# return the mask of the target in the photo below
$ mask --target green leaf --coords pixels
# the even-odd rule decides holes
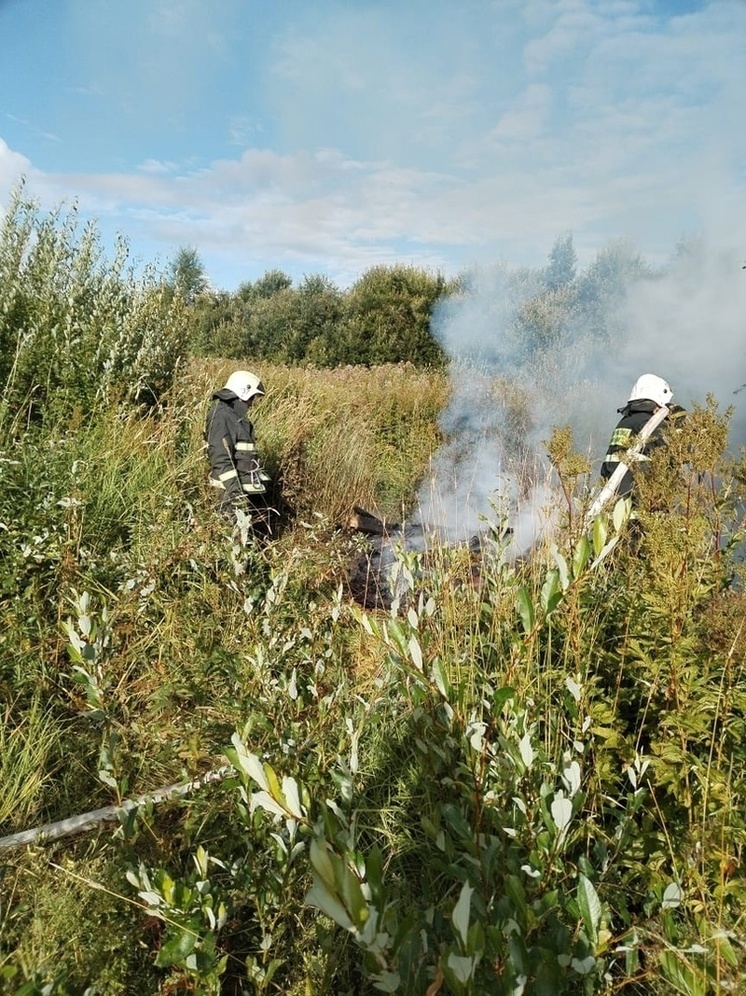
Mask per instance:
[[[266,762],[263,766],[268,786],[268,790],[273,799],[284,808],[286,808],[285,801],[277,775],[271,765]]]
[[[559,603],[562,597],[562,593],[559,580],[559,571],[553,568],[547,572],[546,578],[541,590],[540,597],[540,604],[545,616],[550,615]]]
[[[565,798],[563,790],[558,790],[551,804],[551,812],[552,818],[557,829],[560,834],[566,829],[572,817],[572,804],[570,800]]]
[[[116,790],[118,786],[116,780],[107,769],[99,769],[97,773],[100,780],[108,786]]]
[[[591,565],[592,570],[596,568],[616,546],[620,538],[619,534],[617,534],[608,541],[601,550]]]
[[[400,976],[397,972],[383,971],[370,977],[375,989],[381,992],[388,993],[398,993],[401,982]]]
[[[465,949],[467,948],[467,942],[469,926],[471,896],[474,891],[467,881],[463,886],[458,900],[453,910],[452,916],[452,920],[461,938],[462,943]]]
[[[677,882],[671,882],[665,889],[662,900],[662,909],[675,908],[680,905],[683,898],[683,891]]]
[[[311,840],[309,855],[312,867],[326,884],[332,889],[336,889],[336,879],[331,856],[324,842],[315,838]]]
[[[296,780],[288,776],[284,776],[282,783],[282,791],[286,804],[287,808],[295,818],[301,819],[305,816],[305,812],[301,804],[299,790]]]
[[[568,568],[566,560],[559,552],[556,545],[552,545],[551,552],[558,569],[561,589],[564,591],[568,588],[570,582]]]
[[[173,936],[168,938],[156,957],[155,964],[160,967],[165,967],[183,962],[191,953],[194,949],[198,940],[196,932],[180,930]]]
[[[172,877],[165,872],[159,877],[158,884],[164,899],[169,906],[174,906],[174,895],[175,883]],[[203,850],[200,845],[198,848],[198,853]],[[206,878],[206,871],[201,874]]]
[[[496,716],[500,714],[505,703],[515,697],[515,689],[509,686],[503,686],[496,690],[492,698],[491,705],[492,714]]]
[[[263,987],[266,989],[279,968],[285,963],[282,959],[274,958],[270,962],[264,972]]]
[[[269,792],[269,785],[261,762],[257,755],[248,752],[238,733],[234,733],[231,739],[235,749],[229,753],[229,757],[237,767],[259,784],[262,789]]]
[[[163,905],[164,901],[163,897],[158,893],[151,890],[141,890],[138,894],[148,906],[153,908],[154,910],[158,907]]]
[[[366,879],[371,889],[373,896],[381,892],[383,887],[384,867],[383,857],[380,850],[377,846],[373,846],[366,856]]]
[[[530,769],[535,757],[535,753],[531,743],[530,735],[527,731],[519,742],[518,746],[521,759],[527,770]]]
[[[337,869],[341,880],[341,897],[357,928],[361,929],[368,920],[370,916],[369,908],[361,887],[360,882],[355,874],[346,863],[340,861]]]
[[[448,956],[446,965],[457,982],[464,986],[470,980],[474,972],[478,959],[473,957],[464,957],[451,952]]]
[[[571,966],[579,975],[588,975],[594,968],[596,964],[596,960],[591,954],[582,959],[573,958],[571,961]]]
[[[525,892],[523,885],[519,878],[515,875],[506,875],[504,882],[504,887],[506,895],[512,905],[512,911],[513,917],[522,928],[525,927],[527,919],[527,906]]]
[[[618,533],[629,518],[631,511],[631,500],[628,498],[620,498],[615,504],[612,515],[612,519],[615,530]]]
[[[592,535],[594,555],[598,558],[605,545],[608,532],[606,525],[602,517],[598,515],[593,523]]]
[[[207,879],[209,872],[209,854],[202,845],[198,845],[196,851],[193,857],[197,870],[203,879]]]
[[[276,801],[268,792],[262,791],[251,793],[250,804],[250,812],[254,812],[258,807],[273,815],[283,817],[287,816],[287,812],[280,803]]]
[[[573,555],[572,566],[573,578],[578,578],[581,574],[587,563],[591,553],[591,547],[589,542],[587,536],[583,535],[577,543]]]
[[[676,991],[690,996],[706,996],[707,989],[706,981],[698,971],[677,952],[670,950],[662,950],[659,956],[662,973],[667,981],[676,987]]]
[[[587,936],[594,946],[598,943],[598,930],[602,914],[602,906],[596,891],[590,880],[581,874],[579,878],[577,893],[577,902],[581,913]]]
[[[338,897],[328,889],[326,885],[321,879],[314,876],[314,882],[305,898],[305,904],[317,908],[340,926],[349,931],[355,931],[354,924]]]
[[[398,651],[401,657],[407,658],[408,642],[406,635],[397,619],[388,619],[385,630],[387,638],[386,642],[391,646],[392,644]]]
[[[738,968],[738,956],[735,951],[729,940],[726,936],[722,935],[715,938],[715,943],[718,953],[731,968]]]
[[[422,651],[418,639],[413,635],[409,641],[408,646],[409,654],[415,666],[419,671],[423,671],[423,660]]]
[[[440,660],[437,657],[432,664],[431,671],[433,680],[438,690],[444,699],[448,700],[450,693],[450,684],[446,675],[445,670]]]
[[[517,590],[516,597],[516,602],[518,611],[523,629],[526,634],[533,632],[535,620],[535,611],[533,601],[527,588],[522,586]]]

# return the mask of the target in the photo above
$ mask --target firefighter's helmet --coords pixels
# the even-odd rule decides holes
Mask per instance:
[[[649,400],[660,406],[668,405],[673,397],[673,393],[668,383],[662,378],[654,374],[647,373],[640,376],[631,390],[628,402],[643,400]]]
[[[225,389],[232,391],[241,400],[245,402],[250,400],[253,396],[261,396],[265,394],[265,390],[261,381],[257,375],[249,371],[243,370],[238,370],[231,374],[225,384]]]

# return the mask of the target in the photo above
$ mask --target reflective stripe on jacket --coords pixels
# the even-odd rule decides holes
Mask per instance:
[[[604,459],[604,463],[616,463],[622,460],[626,462],[636,462],[650,460],[649,455],[643,451],[629,454],[628,450],[634,445],[637,434],[630,427],[617,426],[612,435],[609,445],[609,449]]]
[[[642,400],[628,403],[622,411],[622,417],[613,431],[601,469],[601,476],[607,480],[611,477],[619,462],[629,463],[649,461],[649,451],[662,442],[662,426],[658,427],[644,444],[639,453],[629,454],[629,448],[635,444],[637,436],[658,406],[652,401]],[[634,478],[630,470],[624,476],[617,489],[620,498],[631,493]]]

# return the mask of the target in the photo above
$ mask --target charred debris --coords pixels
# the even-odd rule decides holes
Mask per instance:
[[[365,609],[390,609],[395,601],[405,602],[409,593],[407,583],[396,570],[400,552],[416,551],[422,553],[422,570],[425,575],[439,545],[437,532],[424,523],[415,521],[406,524],[389,522],[356,505],[348,524],[349,531],[365,537],[364,547],[351,563],[349,579],[350,593],[355,602]],[[451,545],[451,549],[458,548],[464,552],[464,567],[456,583],[481,588],[484,561],[487,557],[496,556],[502,547],[500,539],[509,540],[512,529],[506,528],[502,537],[498,539],[490,528],[470,536],[468,541]]]

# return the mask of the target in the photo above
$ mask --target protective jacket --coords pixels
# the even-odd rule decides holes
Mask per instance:
[[[239,502],[265,493],[267,477],[262,471],[259,454],[257,450],[253,425],[247,417],[248,405],[229,389],[223,388],[212,394],[213,403],[207,414],[205,434],[210,465],[210,485],[225,492],[224,498],[227,503]]]
[[[648,400],[636,400],[628,403],[625,407],[617,410],[623,415],[612,434],[607,453],[601,468],[601,476],[608,481],[620,461],[627,463],[629,459],[627,451],[635,443],[637,435],[659,406]],[[630,463],[650,460],[650,451],[663,442],[663,422],[643,444],[641,450],[631,458]],[[627,497],[632,491],[634,480],[632,470],[627,470],[615,492],[621,497]]]

